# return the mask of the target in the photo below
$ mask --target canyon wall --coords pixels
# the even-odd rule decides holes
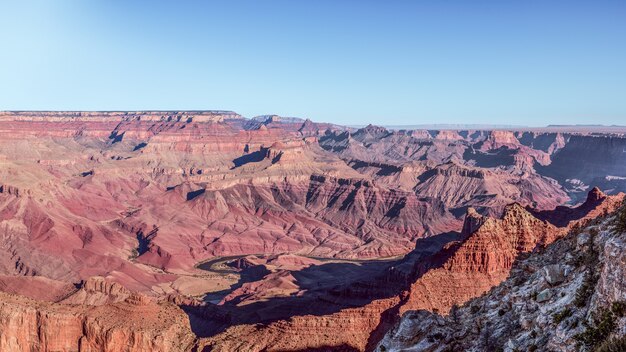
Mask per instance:
[[[5,330],[25,331],[25,335],[2,335],[8,348],[111,350],[124,343],[137,349],[173,350],[207,346],[231,350],[334,348],[370,350],[402,313],[418,308],[444,313],[506,279],[519,256],[555,241],[584,219],[602,216],[616,207],[625,188],[624,135],[581,131],[392,130],[372,125],[359,129],[270,114],[249,120],[231,111],[138,111],[134,112],[0,112],[0,291],[4,291]],[[155,315],[155,325],[134,329],[143,316]],[[157,324],[159,314],[172,314],[174,327]],[[251,262],[233,269],[230,264],[243,258]],[[145,303],[132,302],[137,293],[149,297]],[[65,324],[68,332],[55,333]],[[216,261],[208,270],[200,266]],[[45,328],[46,334],[32,333]]]

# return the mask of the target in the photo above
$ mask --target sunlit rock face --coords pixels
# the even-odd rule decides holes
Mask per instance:
[[[507,351],[530,350],[577,351],[588,350],[613,344],[613,350],[622,350],[613,338],[623,338],[626,324],[622,309],[626,302],[626,288],[623,284],[625,276],[624,247],[626,235],[614,226],[615,218],[609,210],[609,215],[589,222],[541,249],[519,259],[513,266],[507,279],[492,288],[485,294],[454,309],[446,316],[424,310],[407,312],[376,346],[375,351],[435,351],[448,349],[457,350],[502,350]]]
[[[603,215],[619,203],[618,192],[626,188],[621,135],[538,131],[395,131],[372,125],[358,129],[273,114],[247,119],[231,111],[137,111],[133,112],[0,112],[0,290],[7,295],[4,308],[30,314],[66,314],[56,320],[68,326],[67,335],[50,338],[59,327],[50,323],[49,335],[7,338],[8,349],[74,349],[77,341],[98,351],[127,343],[138,349],[175,350],[193,345],[253,350],[343,346],[371,350],[404,311],[420,309],[443,312],[488,290],[506,278],[519,255],[554,242],[579,220]],[[115,316],[100,317],[109,309],[144,309],[148,317],[166,310],[183,323],[173,330],[158,324],[136,331],[115,325]],[[83,332],[73,327],[92,323],[91,319],[100,324]],[[102,345],[101,334],[116,336],[111,345]],[[120,315],[130,324],[140,323],[129,316]],[[298,338],[284,340],[284,332]],[[605,291],[614,290],[608,279]]]

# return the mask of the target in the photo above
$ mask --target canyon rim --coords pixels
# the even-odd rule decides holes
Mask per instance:
[[[0,352],[626,352],[626,1],[586,1],[234,0],[228,1],[0,0]]]
[[[573,127],[569,130],[390,130],[372,125],[356,128],[271,115],[248,119],[229,111],[49,112],[1,112],[0,117],[2,267],[1,346],[3,350],[256,351],[335,350],[373,350],[404,315],[423,310],[444,316],[507,281],[520,259],[568,238],[568,234],[619,211],[623,198],[626,138],[620,130],[601,133]],[[577,173],[581,164],[594,164],[593,172]]]

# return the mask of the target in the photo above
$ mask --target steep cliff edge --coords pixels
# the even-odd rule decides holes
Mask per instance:
[[[626,333],[626,251],[626,233],[615,226],[616,216],[591,221],[583,229],[576,228],[565,237],[556,241],[545,248],[523,257],[513,266],[510,277],[483,296],[472,300],[460,307],[455,307],[446,317],[422,310],[407,312],[399,322],[378,345],[377,351],[441,351],[464,350],[471,351],[492,350],[513,351],[534,350],[573,351],[584,350],[621,351],[626,342],[623,337]],[[626,219],[626,212],[621,219]]]
[[[366,292],[370,300],[361,306],[344,308],[330,314],[312,314],[298,315],[264,324],[235,324],[221,333],[200,342],[210,348],[239,351],[262,351],[304,350],[308,348],[326,348],[332,350],[371,350],[387,329],[391,327],[404,312],[419,309],[435,312],[446,313],[453,307],[483,294],[502,282],[509,276],[516,260],[521,256],[540,249],[565,235],[570,229],[594,218],[597,212],[601,213],[614,211],[625,195],[613,196],[602,195],[593,208],[578,212],[579,216],[561,228],[537,218],[517,203],[508,206],[501,218],[483,217],[472,210],[468,211],[461,240],[447,244],[440,251],[423,256],[409,256],[394,265],[381,276],[345,288],[342,293],[353,302],[362,299],[361,292]],[[307,301],[306,306],[316,304],[332,307],[338,298],[320,297],[319,300]],[[590,198],[597,198],[597,194],[591,194]]]
[[[156,351],[168,352],[181,351],[189,351],[193,345],[195,336],[191,331],[187,316],[177,307],[168,303],[157,304],[144,297],[134,295],[121,302],[108,305],[96,306],[57,304],[31,300],[24,297],[0,293],[0,351],[125,351],[129,352]]]
[[[569,221],[560,223],[556,226],[535,216],[518,204],[512,204],[506,208],[501,218],[481,217],[471,210],[466,217],[464,229],[474,231],[465,233],[465,238],[457,243],[451,243],[441,252],[432,258],[432,263],[422,276],[411,285],[409,298],[400,309],[401,313],[409,310],[424,309],[446,313],[455,305],[482,294],[507,278],[514,263],[520,255],[534,251],[547,245],[562,237],[570,230],[592,219],[615,210],[621,203],[624,198],[624,194],[609,196],[592,191],[589,195],[589,202],[568,210],[577,215],[570,217]],[[547,210],[544,214],[552,213],[559,214],[564,209],[558,208],[551,212]]]
[[[600,135],[573,135],[565,145],[552,155],[552,161],[549,165],[537,167],[537,172],[545,176],[551,177],[561,183],[564,187],[575,200],[579,199],[592,187],[596,186],[606,190],[614,189],[623,190],[626,183],[626,139],[622,136]],[[584,162],[573,162],[579,160]]]
[[[564,206],[572,194],[576,204],[593,185],[600,183],[607,194],[615,195],[626,187],[622,164],[623,136],[532,132],[431,130],[395,131],[373,125],[358,129],[271,115],[248,120],[230,111],[138,111],[132,112],[0,112],[0,291],[34,299],[20,306],[70,314],[67,324],[73,329],[71,319],[102,321],[102,330],[92,329],[103,340],[118,328],[131,332],[137,329],[108,317],[103,310],[132,309],[137,317],[161,309],[159,303],[133,304],[137,292],[179,304],[200,345],[225,350],[290,350],[316,347],[370,350],[405,310],[424,308],[442,313],[498,284],[509,275],[517,259],[558,239],[580,221],[609,212],[619,199],[596,190],[578,207]],[[578,179],[579,167],[596,166],[594,179]],[[140,333],[148,339],[159,330],[170,336],[169,327],[156,325]],[[102,341],[85,337],[84,341],[102,350]],[[29,335],[35,349],[47,344]],[[131,315],[119,314],[120,319],[139,324]],[[148,346],[142,343],[142,348],[164,349],[163,345]],[[224,269],[236,260],[236,270]]]

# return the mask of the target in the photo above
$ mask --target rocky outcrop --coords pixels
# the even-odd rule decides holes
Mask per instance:
[[[445,140],[461,140],[462,138],[458,132],[457,131],[449,130],[440,130],[442,131],[438,131],[435,137],[436,139]]]
[[[612,233],[605,233],[605,237],[599,237],[598,246],[601,253],[603,266],[599,273],[598,283],[595,289],[596,293],[593,297],[592,305],[596,307],[606,307],[615,302],[626,301],[626,239],[623,234],[616,236]],[[624,325],[626,328],[626,321]]]
[[[447,243],[440,251],[425,256],[408,257],[393,266],[382,276],[361,284],[353,284],[344,290],[347,299],[355,302],[362,298],[359,289],[367,287],[365,297],[375,297],[360,307],[341,309],[335,313],[314,315],[299,315],[267,324],[235,324],[222,333],[201,342],[212,348],[232,350],[300,350],[310,348],[345,348],[359,350],[372,350],[383,334],[403,313],[419,309],[445,314],[458,305],[484,294],[507,279],[515,268],[517,259],[532,252],[538,251],[565,235],[570,228],[582,221],[594,219],[585,215],[564,227],[558,227],[535,217],[517,203],[506,208],[500,219],[481,216],[472,210],[468,211],[461,240]],[[608,197],[596,207],[613,212],[623,195]],[[336,300],[326,298],[306,305],[321,304],[331,308]],[[560,278],[550,269],[554,285],[558,285]],[[383,293],[381,287],[389,290]]]
[[[563,229],[584,217],[602,214],[610,196],[596,192],[576,210],[560,206],[597,183],[608,194],[618,193],[626,176],[606,160],[598,163],[594,179],[576,177],[573,168],[596,154],[578,154],[573,149],[594,149],[595,143],[615,161],[623,137],[615,135],[551,134],[500,131],[436,130],[396,131],[372,125],[359,129],[271,115],[249,120],[229,111],[148,111],[140,112],[3,112],[0,120],[0,290],[67,307],[81,305],[79,320],[102,308],[128,304],[137,292],[181,304],[199,336],[213,336],[210,345],[265,342],[278,346],[341,345],[369,349],[400,312],[415,307],[446,310],[502,281],[521,252],[534,251],[560,236]],[[197,265],[229,256],[241,258],[239,266],[206,271]],[[287,329],[313,334],[293,345],[279,342]],[[245,336],[233,342],[226,337],[229,331],[243,331]]]
[[[534,217],[518,204],[513,204],[505,209],[501,219],[488,218],[479,220],[480,226],[466,238],[459,243],[451,245],[433,259],[433,267],[429,269],[411,285],[409,298],[400,309],[401,313],[411,310],[424,309],[446,313],[456,304],[460,304],[487,291],[507,278],[514,262],[521,253],[529,252],[540,246],[550,243],[560,236],[563,230]],[[465,228],[475,227],[476,217],[470,212]]]
[[[497,350],[509,351],[530,350],[570,351],[593,350],[604,343],[609,343],[611,335],[622,336],[626,324],[623,309],[626,297],[623,246],[626,239],[623,233],[615,232],[612,225],[613,219],[609,218],[573,232],[542,250],[520,259],[515,265],[509,278],[481,297],[473,300],[443,316],[422,310],[407,312],[402,319],[385,337],[378,345],[376,351],[388,351]]]
[[[571,222],[585,216],[594,217],[605,215],[609,211],[617,208],[622,200],[621,197],[612,197],[608,196],[595,186],[588,194],[586,200],[577,207],[557,206],[554,210],[542,211],[528,207],[526,208],[536,217],[540,219],[545,220],[557,226],[566,226]]]
[[[170,304],[158,304],[143,300],[131,299],[116,304],[97,307],[66,305],[39,302],[17,296],[0,293],[0,350],[7,351],[140,351],[188,351],[193,345],[195,337],[191,331],[187,318],[180,309]]]
[[[489,131],[485,140],[480,144],[480,148],[485,151],[494,150],[499,148],[504,147],[515,149],[520,147],[520,143],[513,131],[497,130]]]
[[[418,182],[414,187],[415,192],[422,195],[440,199],[450,208],[456,208],[473,207],[483,209],[493,209],[492,214],[499,214],[506,205],[516,201],[526,205],[530,205],[534,208],[551,209],[567,201],[568,197],[561,189],[559,185],[552,180],[527,173],[513,174],[499,170],[493,170],[481,168],[464,166],[453,162],[449,162],[438,166],[421,174],[418,178]]]
[[[19,196],[20,192],[19,189],[13,186],[7,185],[0,185],[0,193],[4,193],[10,195],[17,196],[15,197]]]
[[[500,219],[488,218],[481,218],[472,211],[468,212],[464,229],[474,231],[458,244],[452,244],[435,258],[435,262],[441,260],[440,264],[429,270],[411,285],[411,295],[400,311],[424,309],[446,313],[456,304],[460,304],[473,297],[479,296],[508,277],[515,262],[520,255],[534,251],[551,243],[565,235],[569,230],[601,215],[615,211],[624,199],[624,194],[610,197],[605,196],[592,207],[584,204],[571,210],[579,215],[558,227],[546,221],[538,219],[518,204],[509,205]],[[597,193],[590,192],[590,199],[596,199]],[[560,212],[561,208],[553,211]]]
[[[118,283],[108,281],[102,277],[92,277],[83,282],[79,290],[75,292],[61,301],[62,303],[67,304],[101,305],[120,302],[126,300],[131,296],[131,292]]]
[[[520,143],[523,145],[552,154],[564,147],[571,135],[562,133],[528,132],[517,132],[516,136]]]

